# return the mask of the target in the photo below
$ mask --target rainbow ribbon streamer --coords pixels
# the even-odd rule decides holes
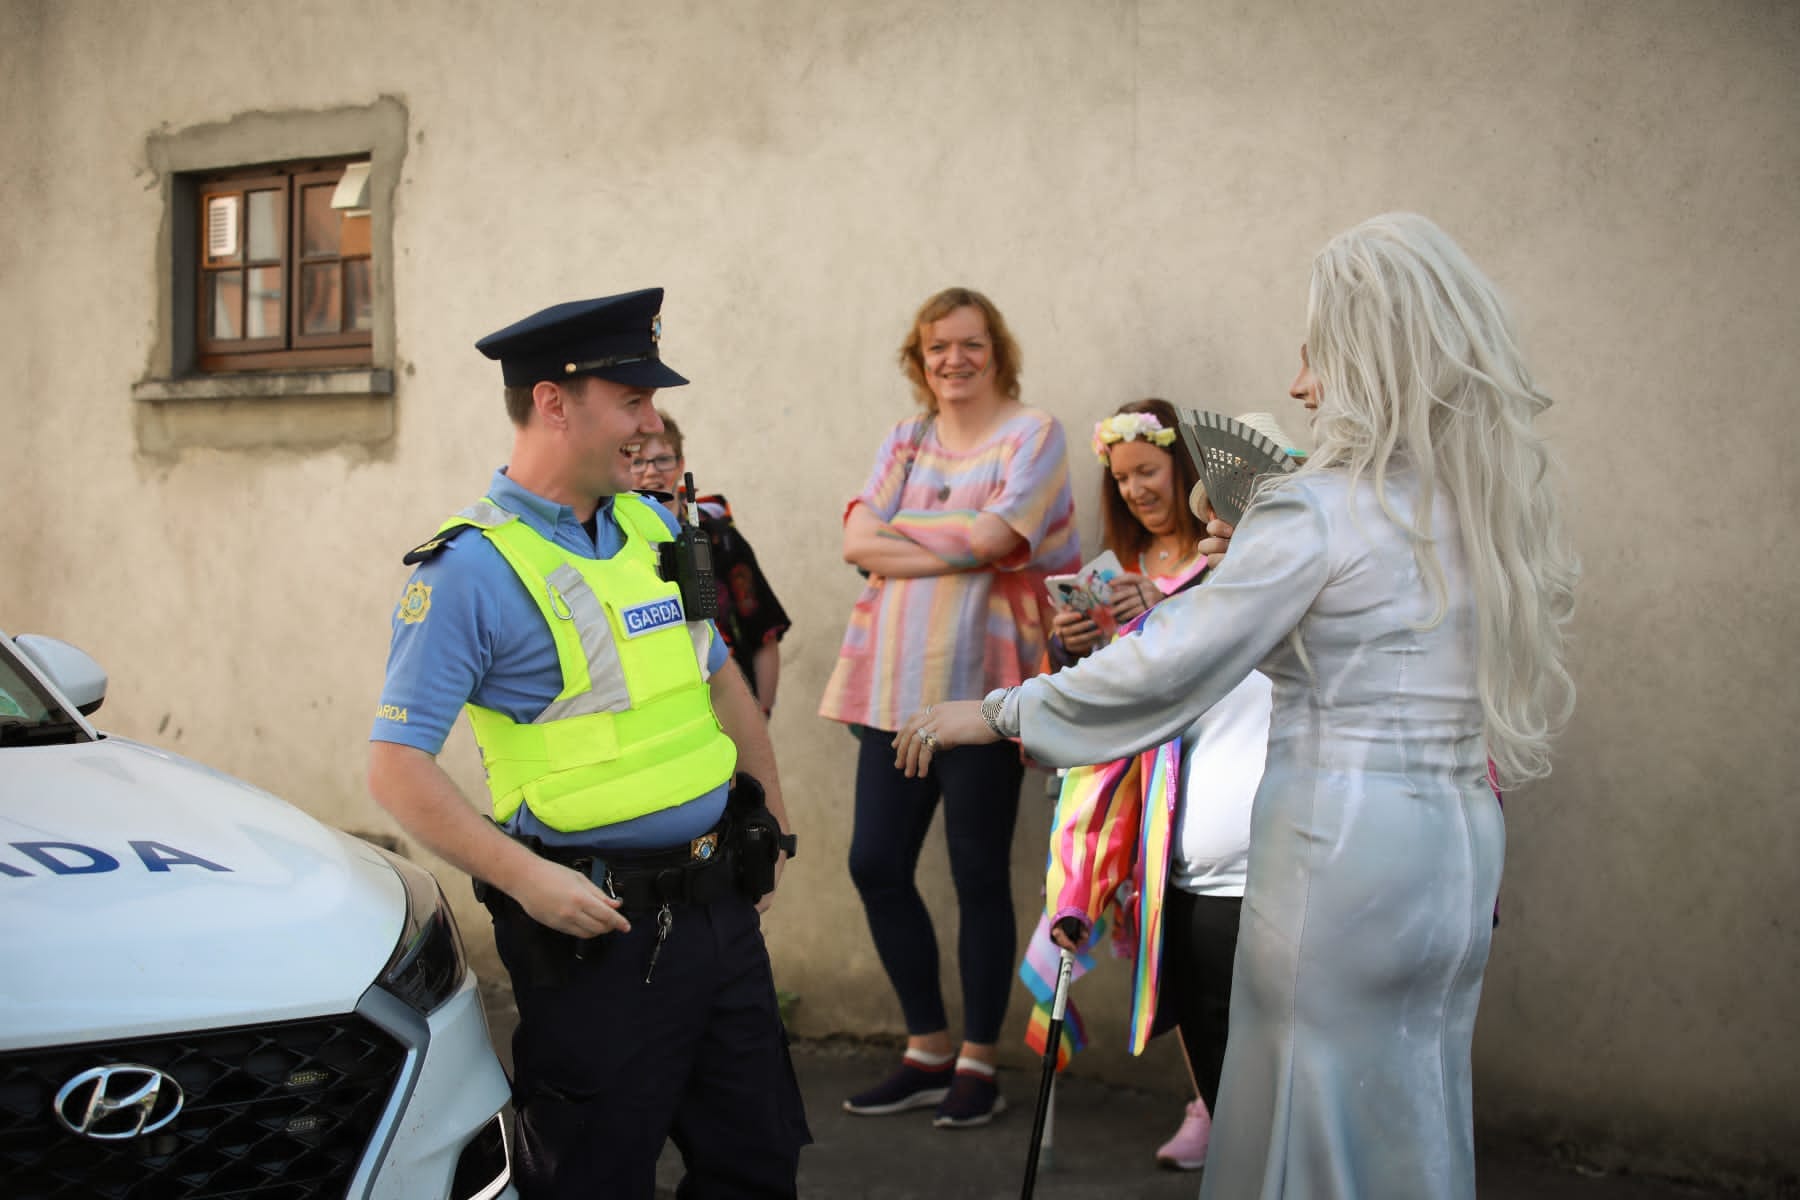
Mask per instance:
[[[1045,1054],[1060,960],[1060,948],[1051,940],[1049,916],[1044,913],[1030,939],[1017,974],[1035,1000],[1025,1035],[1025,1043],[1040,1057]],[[1075,1054],[1087,1045],[1085,1027],[1071,997],[1066,1001],[1064,1019],[1057,1052],[1056,1070],[1060,1072]],[[1076,953],[1070,983],[1082,977],[1094,964],[1091,954],[1084,948]]]
[[[1168,867],[1173,846],[1174,820],[1179,798],[1181,742],[1176,738],[1139,757],[1140,768],[1148,766],[1148,777],[1143,790],[1138,852],[1134,869],[1134,880],[1139,898],[1136,929],[1138,945],[1134,966],[1130,1034],[1131,1054],[1140,1055],[1152,1036],[1159,992],[1164,908]]]
[[[1175,739],[1133,758],[1069,770],[1060,792],[1046,869],[1046,907],[1018,972],[1037,1002],[1026,1043],[1043,1055],[1059,955],[1048,934],[1053,921],[1075,914],[1094,925],[1072,978],[1079,979],[1093,964],[1086,947],[1096,945],[1110,922],[1114,956],[1133,959],[1130,1034],[1130,1052],[1141,1055],[1153,1033],[1160,980],[1162,919],[1180,781],[1181,740]],[[1077,1018],[1073,1037],[1065,1037],[1066,1053],[1059,1053],[1059,1066],[1087,1040]]]
[[[1041,1057],[1044,1053],[1059,966],[1059,951],[1049,934],[1053,922],[1074,915],[1094,926],[1077,956],[1071,980],[1080,979],[1094,964],[1088,948],[1098,943],[1111,918],[1114,955],[1133,958],[1130,1053],[1141,1055],[1153,1032],[1160,979],[1162,917],[1180,785],[1181,740],[1176,738],[1134,757],[1070,769],[1064,776],[1053,821],[1046,862],[1045,909],[1029,942],[1018,974],[1036,1001],[1024,1039]],[[1072,1001],[1067,1005],[1057,1071],[1088,1041]],[[1142,614],[1122,630],[1122,637],[1136,634],[1146,617]]]

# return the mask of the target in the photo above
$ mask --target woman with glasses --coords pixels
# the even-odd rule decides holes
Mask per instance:
[[[1486,760],[1506,787],[1548,774],[1551,742],[1571,715],[1575,693],[1564,656],[1578,567],[1564,536],[1547,445],[1533,422],[1551,403],[1532,381],[1498,292],[1462,250],[1429,220],[1390,213],[1338,235],[1314,258],[1302,366],[1290,392],[1313,415],[1316,448],[1304,467],[1267,485],[1239,523],[1230,551],[1208,584],[1156,606],[1138,636],[1120,638],[1073,667],[970,702],[921,710],[901,729],[899,760],[909,776],[930,770],[934,756],[1016,735],[1035,757],[1082,764],[1161,743],[1257,668],[1274,684],[1266,769],[1256,795],[1224,1066],[1202,1198],[1381,1197],[1393,1200],[1465,1200],[1475,1195],[1471,1046],[1501,870],[1505,835]]]
[[[849,1112],[874,1116],[935,1107],[934,1125],[947,1130],[985,1124],[1004,1107],[995,1078],[996,1047],[1011,989],[1017,942],[1010,876],[1011,846],[1024,769],[1016,746],[985,746],[947,752],[917,779],[896,769],[890,741],[906,714],[934,703],[978,697],[1037,673],[1045,659],[1049,603],[1044,577],[1080,566],[1063,431],[1055,419],[1020,402],[1019,350],[993,302],[971,289],[953,288],[931,297],[913,318],[898,357],[920,410],[889,430],[864,488],[848,504],[843,526],[843,558],[868,573],[820,706],[821,715],[852,726],[860,740],[849,865],[878,955],[899,1000],[909,1036],[904,1058],[891,1077],[845,1100]],[[939,980],[939,949],[930,915],[914,881],[918,858],[941,800],[959,913],[957,955],[963,998],[961,1039],[952,1036]]]
[[[718,589],[716,624],[766,717],[773,711],[779,681],[780,661],[779,642],[791,626],[787,615],[759,566],[754,551],[734,523],[731,508],[723,495],[703,495],[693,500],[696,524],[708,537]],[[673,418],[659,411],[665,432],[645,439],[631,464],[636,490],[674,494],[681,488],[686,471],[683,434]]]

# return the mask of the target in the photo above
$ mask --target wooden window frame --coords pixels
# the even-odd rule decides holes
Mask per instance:
[[[374,280],[373,253],[307,257],[303,254],[303,205],[306,188],[336,183],[350,164],[369,161],[365,155],[339,159],[315,160],[195,175],[195,251],[188,263],[194,282],[194,363],[202,374],[371,366],[373,359],[373,330],[343,330],[328,334],[303,334],[302,267],[309,261],[339,263],[339,319],[342,326],[349,301],[342,263],[368,260],[372,285]],[[249,193],[276,189],[282,191],[284,220],[281,266],[283,286],[280,336],[257,339],[220,339],[212,337],[210,279],[224,270],[241,270],[245,281],[240,320],[251,299],[248,294],[249,269],[247,237],[241,237],[237,263],[217,266],[208,263],[206,229],[208,198],[229,194],[240,195],[241,218],[247,235]]]

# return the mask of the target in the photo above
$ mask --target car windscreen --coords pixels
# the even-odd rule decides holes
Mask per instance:
[[[87,739],[79,721],[58,702],[19,662],[12,647],[0,639],[0,746]]]

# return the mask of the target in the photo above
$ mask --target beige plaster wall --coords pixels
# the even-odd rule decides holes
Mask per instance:
[[[852,741],[812,715],[858,581],[837,557],[836,516],[907,397],[891,356],[919,299],[952,281],[982,287],[1004,308],[1024,347],[1027,398],[1064,419],[1090,547],[1098,472],[1083,449],[1092,419],[1145,393],[1229,411],[1288,407],[1310,255],[1329,234],[1377,210],[1414,207],[1451,229],[1512,297],[1542,381],[1560,402],[1547,424],[1571,464],[1566,494],[1587,566],[1575,653],[1582,703],[1552,781],[1512,800],[1504,908],[1476,1044],[1483,1123],[1679,1171],[1800,1170],[1796,828],[1786,786],[1797,775],[1793,518],[1800,505],[1789,397],[1799,367],[1800,9],[1784,3],[1156,2],[597,4],[315,2],[296,8],[189,0],[0,3],[0,318],[0,468],[10,519],[0,525],[0,626],[67,636],[113,671],[105,723],[253,780],[350,829],[391,830],[362,793],[363,749],[406,549],[480,489],[509,446],[496,375],[472,340],[545,303],[655,283],[666,285],[664,352],[695,384],[668,395],[703,486],[727,492],[794,619],[773,730],[803,845],[768,929],[782,985],[799,992],[805,1033],[900,1029],[845,873]],[[144,452],[130,396],[155,359],[162,193],[150,139],[235,118],[367,106],[386,95],[405,108],[408,145],[394,206],[395,436],[372,445]],[[1082,987],[1101,1042],[1080,1067],[1172,1089],[1180,1078],[1172,1046],[1124,1060],[1121,968]],[[1048,802],[1028,792],[1015,852],[1021,928],[1029,926]],[[952,978],[953,908],[939,841],[925,871]],[[456,734],[448,760],[471,791],[481,785],[466,733]],[[445,876],[474,942],[482,925],[462,883]]]
[[[43,416],[33,398],[43,394],[44,380],[36,297],[41,291],[43,256],[36,250],[39,228],[24,215],[38,213],[48,186],[45,140],[36,136],[44,93],[44,63],[38,52],[44,35],[43,3],[0,3],[0,140],[6,168],[0,171],[0,210],[12,216],[0,221],[0,326],[21,335],[0,339],[0,371],[7,382],[0,391],[0,495],[15,512],[39,514],[48,506],[24,503],[41,493],[33,447]],[[44,612],[51,601],[51,584],[38,575],[43,528],[36,519],[16,519],[0,524],[0,629],[15,630],[29,612]]]

